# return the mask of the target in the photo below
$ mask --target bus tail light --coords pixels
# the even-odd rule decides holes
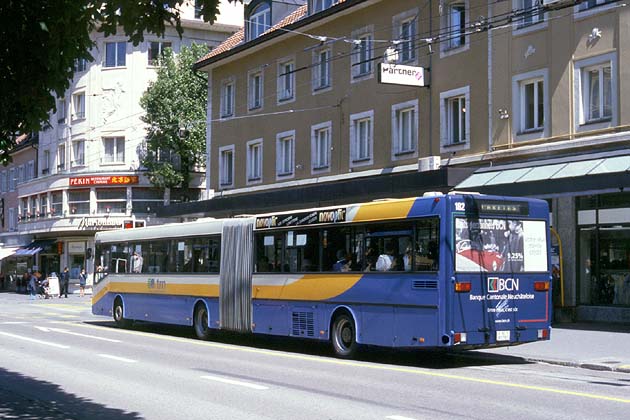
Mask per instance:
[[[470,292],[471,290],[471,283],[469,282],[456,282],[455,285],[455,292],[461,293]]]
[[[535,281],[534,284],[534,290],[537,291],[548,291],[550,286],[550,283],[547,281]]]
[[[467,339],[467,334],[465,333],[454,333],[453,338],[453,344],[461,344],[466,343]]]
[[[541,340],[545,340],[549,339],[549,329],[539,329],[538,332],[538,339]]]

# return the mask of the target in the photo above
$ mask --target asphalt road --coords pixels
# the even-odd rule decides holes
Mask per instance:
[[[630,379],[624,374],[531,363],[508,357],[493,358],[474,352],[458,355],[429,352],[397,352],[369,349],[354,362],[335,359],[327,345],[318,343],[221,334],[208,343],[194,339],[189,329],[147,324],[136,325],[130,330],[116,329],[110,319],[91,316],[88,296],[30,302],[26,296],[0,293],[0,418],[41,419],[348,419],[412,420],[417,419],[627,419],[630,406]]]

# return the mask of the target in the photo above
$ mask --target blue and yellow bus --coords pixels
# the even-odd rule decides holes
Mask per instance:
[[[136,320],[192,326],[198,338],[207,339],[213,330],[225,330],[330,341],[337,357],[351,358],[362,344],[396,348],[473,348],[513,345],[549,339],[551,317],[549,211],[546,201],[465,193],[433,194],[424,197],[380,200],[366,203],[225,219],[202,219],[192,222],[96,233],[93,314],[111,316],[120,327]]]

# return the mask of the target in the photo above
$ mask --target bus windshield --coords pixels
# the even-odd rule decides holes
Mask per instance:
[[[545,221],[533,220],[486,218],[455,218],[455,270],[459,272],[485,272],[498,273],[531,272],[543,272],[548,270],[546,235],[547,227]]]

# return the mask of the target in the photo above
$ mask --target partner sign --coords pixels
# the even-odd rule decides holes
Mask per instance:
[[[402,85],[415,86],[422,87],[426,86],[425,81],[425,69],[422,67],[409,66],[394,64],[380,63],[379,74],[379,82],[382,83]]]

